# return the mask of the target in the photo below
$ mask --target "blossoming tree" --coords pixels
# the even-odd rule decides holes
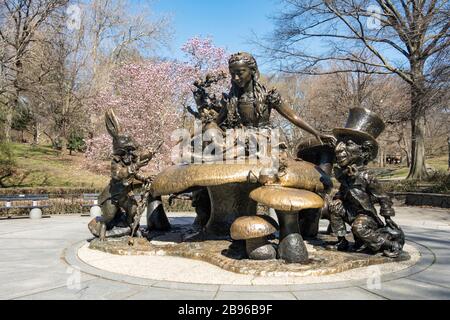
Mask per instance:
[[[182,119],[183,107],[192,102],[192,85],[195,80],[203,77],[208,73],[218,73],[225,70],[227,54],[224,49],[215,47],[211,39],[203,39],[197,37],[189,40],[182,48],[188,58],[187,62],[171,61],[148,60],[138,64],[129,64],[121,66],[114,71],[107,86],[96,98],[92,105],[92,111],[99,116],[109,109],[113,109],[119,118],[125,132],[134,138],[143,148],[154,148],[164,140],[164,144],[149,169],[159,170],[170,163],[171,133],[181,125]],[[88,158],[95,159],[105,159],[109,157],[112,143],[108,134],[103,130],[89,141]]]

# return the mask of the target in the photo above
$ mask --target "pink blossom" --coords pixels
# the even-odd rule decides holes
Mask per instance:
[[[160,170],[165,166],[170,165],[171,133],[182,125],[182,119],[183,105],[192,104],[192,86],[193,82],[209,73],[217,73],[226,70],[227,62],[227,55],[223,49],[214,46],[211,39],[192,38],[181,48],[188,55],[188,62],[148,60],[139,64],[126,64],[115,69],[105,89],[100,92],[91,105],[92,112],[100,115],[109,109],[113,109],[118,117],[122,127],[123,132],[131,136],[145,149],[154,148],[162,141],[166,142],[152,163],[152,170]],[[106,159],[110,156],[112,143],[101,121],[100,126],[102,130],[92,139],[88,143],[89,147],[87,155],[91,159]],[[219,91],[227,87],[225,82],[220,85]]]

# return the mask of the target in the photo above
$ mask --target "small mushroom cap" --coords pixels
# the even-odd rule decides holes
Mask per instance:
[[[230,233],[233,240],[244,240],[258,238],[267,236],[276,232],[278,228],[278,224],[275,220],[268,216],[244,216],[246,217],[241,217],[235,220],[231,227]]]
[[[323,199],[318,195],[310,191],[298,189],[282,187],[280,186],[264,186],[253,190],[250,194],[250,198],[257,202],[267,206],[276,210],[291,212],[295,212],[306,209],[321,208],[323,207],[324,203]]]

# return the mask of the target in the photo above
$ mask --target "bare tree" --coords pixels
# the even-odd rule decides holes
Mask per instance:
[[[69,136],[72,132],[77,131],[81,134],[87,126],[89,119],[85,101],[87,99],[88,85],[87,79],[82,76],[83,70],[85,66],[85,56],[79,52],[83,45],[82,31],[77,30],[71,31],[65,29],[64,19],[54,24],[54,31],[50,33],[53,37],[49,48],[50,54],[53,58],[47,68],[51,69],[50,77],[50,82],[43,89],[41,95],[45,110],[47,114],[46,125],[46,135],[65,152]]]
[[[139,57],[145,57],[161,46],[166,46],[171,36],[170,19],[166,15],[155,17],[152,12],[150,7],[141,4],[138,13],[131,13],[129,9],[132,2],[131,0],[92,0],[81,6],[82,12],[82,21],[85,31],[85,46],[88,50],[89,61],[92,72],[91,76],[94,84],[105,82],[112,68],[121,62]]]
[[[10,140],[10,133],[12,122],[13,113],[18,104],[20,93],[28,90],[22,81],[24,60],[28,57],[30,45],[35,39],[36,34],[53,13],[67,4],[67,0],[0,0],[0,47],[2,47],[2,79],[3,85],[0,93],[6,97],[7,112],[6,117],[5,131],[4,133],[6,142]]]
[[[424,135],[426,109],[430,107],[431,96],[436,93],[433,89],[434,77],[431,59],[450,46],[449,0],[283,0],[286,10],[276,17],[277,27],[269,45],[265,47],[272,58],[279,62],[281,70],[287,72],[297,72],[315,75],[319,74],[352,72],[376,74],[395,74],[408,84],[410,92],[410,107],[408,119],[411,123],[412,151],[409,178],[420,179],[426,177]],[[324,69],[324,64],[330,61],[347,61],[353,63],[353,67],[336,71]],[[318,46],[311,46],[315,39],[322,41]]]
[[[383,76],[356,72],[354,73],[332,73],[315,77],[298,74],[288,74],[272,77],[271,84],[277,87],[288,104],[309,123],[322,132],[330,132],[333,128],[343,126],[348,115],[348,109],[357,106],[362,106],[378,112],[384,118],[389,119],[386,134],[380,137],[381,150],[391,150],[393,145],[397,145],[398,135],[404,131],[399,132],[395,130],[403,121],[407,107],[405,102],[408,95],[404,84],[394,76]],[[285,135],[291,147],[294,147],[297,142],[303,138],[303,133],[281,119],[275,117],[275,122]],[[339,65],[333,64],[328,70],[339,70],[345,67],[341,62]],[[380,159],[384,158],[380,155]]]
[[[10,140],[10,127],[19,99],[23,100],[32,117],[31,126],[27,129],[34,135],[34,143],[38,143],[40,134],[44,133],[53,143],[57,142],[64,149],[71,132],[86,132],[90,122],[88,108],[89,102],[107,83],[112,70],[118,64],[132,60],[139,60],[154,52],[157,47],[165,44],[170,35],[169,20],[164,16],[153,17],[149,8],[141,3],[139,12],[135,13],[129,9],[132,0],[92,0],[88,1],[68,0],[22,0],[0,0],[0,58],[2,62],[0,72],[0,106],[7,110],[5,136]]]

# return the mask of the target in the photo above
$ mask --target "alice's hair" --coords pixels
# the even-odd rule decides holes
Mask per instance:
[[[253,93],[255,97],[255,109],[259,118],[263,113],[267,107],[266,101],[267,91],[265,87],[258,81],[260,76],[258,66],[255,58],[251,54],[244,52],[239,52],[230,56],[228,63],[230,67],[235,64],[244,64],[252,71],[253,89]],[[230,102],[233,106],[232,110],[228,110],[236,113],[237,102],[239,93],[239,89],[233,82],[231,88],[229,95]]]

